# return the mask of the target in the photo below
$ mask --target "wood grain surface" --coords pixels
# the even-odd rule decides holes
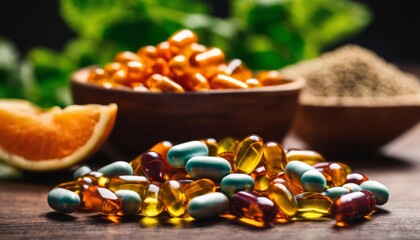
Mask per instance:
[[[389,145],[379,155],[353,158],[327,159],[344,161],[350,165],[354,171],[359,171],[367,174],[369,178],[380,181],[389,187],[391,194],[389,202],[378,210],[373,219],[360,221],[346,228],[338,228],[334,226],[334,221],[306,222],[296,222],[285,224],[276,224],[264,229],[254,229],[234,222],[221,219],[215,219],[202,222],[183,222],[164,216],[158,219],[137,218],[127,219],[122,222],[117,223],[99,218],[96,214],[88,213],[77,213],[69,215],[61,215],[51,210],[47,204],[47,193],[54,185],[71,178],[70,173],[66,172],[52,175],[26,175],[20,180],[0,182],[0,239],[265,239],[398,239],[420,239],[420,123],[416,127]],[[293,136],[289,136],[283,143],[289,147],[301,145]]]

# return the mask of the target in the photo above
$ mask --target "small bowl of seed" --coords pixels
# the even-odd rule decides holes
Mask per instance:
[[[312,148],[328,154],[337,155],[351,154],[355,155],[368,152],[374,152],[415,125],[420,122],[420,81],[416,76],[403,72],[394,65],[390,64],[371,51],[354,45],[348,45],[327,53],[316,59],[302,62],[283,70],[283,75],[299,75],[306,79],[307,85],[302,92],[299,101],[299,105],[293,128],[296,134]]]

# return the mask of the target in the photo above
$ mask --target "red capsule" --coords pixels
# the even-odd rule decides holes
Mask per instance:
[[[277,214],[277,210],[274,204],[271,200],[266,197],[259,196],[258,194],[251,192],[241,191],[233,195],[231,202],[231,206],[236,215],[261,222],[271,222],[275,218]]]
[[[368,177],[365,175],[361,173],[349,173],[351,174],[347,174],[346,179],[346,183],[354,183],[359,185],[363,182],[368,180]]]
[[[334,203],[331,209],[332,215],[336,220],[338,225],[343,225],[355,219],[361,218],[370,215],[374,211],[376,203],[374,196],[371,192],[364,190],[353,192],[340,196]]]
[[[155,181],[163,183],[166,181],[167,175],[165,166],[163,158],[159,153],[151,151],[144,153],[141,159],[141,165],[144,172],[149,181]]]

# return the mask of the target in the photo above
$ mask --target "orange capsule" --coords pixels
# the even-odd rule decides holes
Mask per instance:
[[[178,82],[184,89],[188,91],[192,91],[209,90],[210,86],[206,78],[199,72],[186,72],[185,74],[181,76],[178,80]]]
[[[207,49],[206,47],[200,44],[196,43],[192,43],[192,44],[187,45],[180,49],[179,53],[177,54],[184,55],[188,60],[194,54],[196,54],[201,53],[206,51]]]
[[[187,45],[198,42],[198,35],[190,30],[184,29],[179,31],[178,31],[171,35],[167,40],[170,44],[179,48],[181,48]]]
[[[111,76],[117,71],[121,69],[126,69],[126,66],[120,62],[110,62],[112,63],[107,63],[104,67],[104,71],[105,71],[107,75]]]
[[[169,42],[165,41],[160,43],[156,46],[156,57],[159,58],[163,58],[168,61],[174,56],[176,55],[179,50],[176,46],[171,46],[171,44]]]
[[[118,84],[125,85],[127,85],[128,84],[127,79],[127,71],[123,69],[121,69],[117,71],[111,76],[111,80]]]
[[[115,214],[119,212],[122,206],[122,202],[120,198],[116,194],[110,190],[106,188],[94,186],[90,186],[83,192],[83,202],[86,208],[93,211],[97,212],[101,214]]]
[[[99,68],[95,68],[91,70],[90,69],[89,74],[87,80],[90,81],[97,81],[106,77],[107,75],[105,71],[103,70],[105,69]]]
[[[196,54],[192,56],[191,57],[190,61],[194,67],[195,66],[202,67],[212,65],[218,65],[224,62],[225,58],[225,54],[224,53],[221,49],[217,48],[212,48],[200,53]]]
[[[258,79],[254,78],[250,78],[246,80],[245,79],[245,83],[248,87],[249,88],[253,88],[260,87],[262,86]]]
[[[174,76],[178,77],[182,76],[189,67],[189,64],[186,57],[183,55],[177,55],[169,61],[168,65],[170,70],[174,75]]]
[[[143,57],[150,60],[151,59],[155,59],[157,56],[157,50],[155,46],[147,45],[149,46],[145,46],[139,49],[137,53],[138,56]]]
[[[228,63],[226,68],[225,70],[226,74],[235,78],[239,80],[244,81],[252,77],[252,71],[239,59],[233,59]]]
[[[144,80],[146,73],[146,66],[142,62],[136,61],[131,61],[127,63],[127,81],[130,82],[140,82]]]
[[[134,91],[139,92],[148,92],[149,90],[143,83],[137,82],[133,82],[135,83],[131,83],[131,85],[130,85]]]
[[[152,63],[150,69],[148,70],[152,71],[147,73],[152,74],[159,74],[164,76],[168,76],[168,77],[172,76],[171,71],[169,67],[168,62],[163,58],[159,57]]]
[[[130,61],[141,61],[140,57],[136,54],[132,52],[128,51],[124,51],[117,54],[114,59],[117,62],[123,63],[125,64],[129,62]]]
[[[263,86],[270,86],[277,85],[285,83],[281,74],[279,71],[274,71],[263,71],[259,74],[258,75],[258,79]]]
[[[149,87],[150,91],[161,92],[171,92],[182,93],[186,91],[178,84],[169,78],[165,76],[163,76],[159,74],[154,74],[148,78],[145,83]]]
[[[232,77],[223,74],[219,74],[212,78],[210,84],[212,89],[244,89],[248,87],[245,83]]]
[[[217,157],[219,157],[223,158],[228,161],[231,166],[232,172],[236,172],[236,167],[234,163],[235,153],[231,152],[222,152],[217,154]]]

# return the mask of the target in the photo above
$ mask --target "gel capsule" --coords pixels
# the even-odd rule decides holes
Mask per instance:
[[[132,52],[128,51],[124,51],[117,54],[114,59],[117,62],[123,63],[125,64],[131,61],[141,61],[140,57],[136,54]]]
[[[263,152],[263,142],[262,138],[256,135],[250,135],[241,141],[238,146],[236,151],[234,160],[237,171],[247,174],[251,173],[260,162]]]
[[[367,176],[361,173],[349,173],[351,174],[347,174],[346,179],[346,183],[354,183],[359,185],[363,182],[369,180]]]
[[[330,198],[320,193],[315,193],[308,192],[300,194],[295,196],[297,200],[298,204],[298,211],[296,215],[296,219],[317,220],[328,220],[331,215],[330,209],[333,203]]]
[[[236,193],[240,191],[253,191],[254,189],[254,179],[250,176],[246,174],[237,173],[233,173],[226,176],[221,180],[220,185],[220,189],[224,194],[230,198]]]
[[[80,197],[84,190],[83,184],[80,183],[76,181],[72,181],[68,182],[65,182],[58,185],[53,188],[62,188],[73,192],[79,195]]]
[[[251,78],[253,74],[251,70],[244,64],[242,60],[238,59],[232,59],[227,65],[225,69],[226,74],[231,76],[237,79],[242,81],[246,81],[247,79]]]
[[[142,176],[127,175],[124,175],[120,176],[111,178],[106,182],[105,187],[115,192],[115,191],[122,190],[130,190],[138,193],[139,194],[143,194],[144,191],[149,184],[149,182],[146,177]]]
[[[108,179],[109,178],[105,177],[104,176],[102,173],[94,171],[93,171],[80,177],[76,180],[77,182],[83,185],[95,185],[104,186],[104,185]]]
[[[225,152],[232,152],[232,153],[236,152],[236,149],[239,143],[239,140],[233,137],[226,137],[222,139],[218,142],[218,148],[217,153],[219,154]]]
[[[349,189],[348,190],[352,192],[357,191],[363,190],[362,189],[358,184],[352,183],[347,183],[345,184],[341,187],[345,188]]]
[[[203,143],[199,141],[189,141],[191,142],[187,142],[173,146],[168,152],[167,155],[168,163],[172,166],[176,168],[181,168],[185,167],[186,162],[191,158],[195,156],[208,156],[209,151],[206,145],[206,144]]]
[[[159,74],[154,74],[148,78],[145,83],[151,91],[160,92],[167,92],[182,93],[186,91],[178,84],[169,78],[163,75]]]
[[[222,158],[228,161],[231,166],[231,171],[234,172],[236,171],[236,167],[234,163],[235,153],[229,152],[224,152],[217,154],[217,158],[218,157]]]
[[[293,161],[300,161],[310,165],[313,165],[320,162],[325,162],[325,158],[320,154],[318,152],[307,150],[291,149],[293,150],[288,150],[286,154],[288,161],[288,162]]]
[[[389,195],[389,191],[387,187],[381,183],[376,181],[370,180],[363,182],[360,185],[360,187],[364,190],[371,191],[374,196],[376,200],[376,204],[378,205],[382,205],[386,203],[388,201]]]
[[[180,183],[174,180],[170,180],[166,182],[160,187],[160,191],[159,193],[164,204],[169,214],[174,217],[179,217],[185,214],[187,205],[188,203],[188,199],[185,193],[185,192],[181,186]]]
[[[225,54],[224,53],[221,49],[217,48],[210,48],[210,49],[192,56],[191,57],[190,61],[193,66],[204,67],[211,65],[218,65],[224,62],[225,58]]]
[[[277,214],[277,210],[273,202],[269,199],[265,197],[260,196],[251,192],[241,191],[233,195],[231,199],[231,207],[236,214],[236,215],[261,222],[271,222],[275,218]]]
[[[304,162],[298,161],[291,161],[289,162],[288,162],[285,168],[285,175],[287,180],[291,183],[299,187],[301,187],[302,186],[300,181],[302,176],[306,171],[316,169],[309,165]]]
[[[217,192],[213,192],[215,193],[210,193],[193,198],[190,202],[188,208],[188,214],[192,217],[198,219],[203,219],[217,216],[224,213],[228,211],[229,207],[229,200],[224,194]]]
[[[284,83],[287,81],[284,81],[282,76],[280,72],[278,71],[262,71],[257,77],[263,86],[268,86],[279,85]]]
[[[333,218],[337,221],[337,225],[342,226],[347,223],[355,219],[364,217],[370,215],[374,211],[376,202],[375,198],[371,192],[363,190],[357,192],[353,192],[343,195],[337,199],[331,209],[332,214]]]
[[[217,141],[213,138],[208,138],[206,139],[201,139],[200,141],[206,144],[207,147],[209,151],[208,155],[211,156],[215,156],[217,155],[218,145]]]
[[[274,202],[278,210],[286,216],[291,217],[295,215],[298,209],[298,204],[296,199],[294,196],[286,186],[281,183],[276,182],[278,183],[273,182],[270,186],[268,190],[268,195],[270,199]]]
[[[184,188],[186,196],[190,199],[190,200],[194,198],[208,193],[215,192],[216,188],[214,182],[209,179],[198,179],[200,180],[193,181],[182,188]]]
[[[185,168],[187,172],[191,177],[195,179],[206,178],[219,182],[223,177],[227,175],[231,172],[231,168],[229,162],[223,158],[206,156],[196,156],[189,159],[186,164]]]
[[[222,74],[217,74],[216,76],[211,79],[210,84],[211,88],[216,89],[244,89],[248,88],[247,84],[246,84],[243,82],[230,76]]]
[[[66,213],[71,213],[76,211],[79,209],[81,202],[79,195],[72,191],[62,188],[55,188],[49,192],[48,195],[48,203],[51,208],[59,212]]]
[[[83,193],[83,202],[85,206],[88,210],[94,211],[98,213],[107,215],[112,214],[116,214],[120,211],[122,206],[122,202],[120,198],[116,194],[110,190],[102,187],[93,186],[89,186]]]
[[[190,30],[184,29],[178,31],[173,34],[168,38],[168,42],[172,45],[176,46],[179,48],[181,48],[193,43],[197,43],[198,41],[198,35]]]
[[[148,179],[152,182],[155,181],[160,182],[162,183],[166,181],[167,175],[166,169],[165,167],[163,158],[159,153],[151,151],[147,151],[149,152],[144,153],[141,159],[141,163],[143,171]]]
[[[342,195],[349,193],[350,193],[350,190],[344,187],[334,187],[327,189],[322,193],[331,199],[333,201],[334,201]]]
[[[334,162],[323,162],[315,164],[312,166],[318,170],[318,171],[327,173],[332,178],[335,185],[338,186],[342,186],[345,182],[346,184],[346,178],[347,174],[345,169],[343,168],[341,164]]]
[[[293,184],[286,180],[285,174],[284,173],[280,173],[273,181],[273,183],[280,183],[284,185],[291,191],[293,195],[297,195],[298,194],[303,193],[303,189]]]
[[[143,63],[139,61],[131,61],[127,63],[127,73],[126,78],[127,76],[127,82],[130,83],[136,82],[140,82],[144,81],[145,76],[146,72],[146,65]]]
[[[273,179],[268,175],[264,166],[260,166],[262,167],[257,167],[251,174],[251,176],[254,180],[255,181],[255,185],[254,190],[258,192],[265,192],[269,187]]]
[[[144,57],[149,60],[154,59],[157,57],[157,51],[155,46],[148,45],[140,48],[137,53],[138,56]]]
[[[279,143],[272,141],[265,143],[264,147],[263,156],[262,158],[268,175],[273,178],[275,178],[279,173],[284,171],[284,169],[287,163],[287,157],[285,152],[283,148]]]
[[[151,183],[146,189],[142,197],[143,201],[141,205],[141,211],[144,216],[150,217],[154,217],[158,215],[163,211],[164,205],[160,195],[160,188],[157,183]]]

